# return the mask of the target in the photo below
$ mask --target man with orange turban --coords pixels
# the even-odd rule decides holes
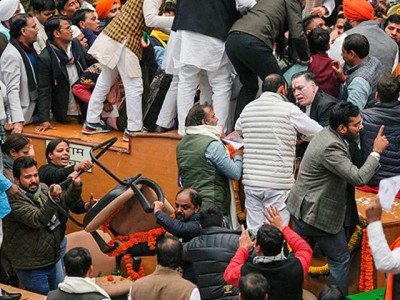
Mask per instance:
[[[391,73],[393,69],[397,66],[398,58],[398,46],[388,35],[382,34],[383,32],[379,27],[374,19],[374,14],[372,5],[367,0],[343,0],[343,10],[346,21],[353,28],[343,33],[339,38],[337,38],[331,48],[330,57],[341,62],[343,64],[344,62],[341,56],[342,50],[342,45],[345,38],[350,35],[355,33],[364,35],[367,39],[370,45],[370,56],[376,57],[382,64],[384,68],[384,73]]]
[[[106,25],[116,16],[119,14],[120,10],[121,4],[120,0],[99,0],[97,3],[96,7],[96,11],[100,20],[100,30],[103,30]]]

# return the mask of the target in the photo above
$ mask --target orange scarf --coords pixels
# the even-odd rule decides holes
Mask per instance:
[[[394,280],[394,276],[391,272],[390,274],[389,272],[388,277],[386,291],[385,296],[385,300],[393,300],[393,296]],[[390,247],[391,250],[393,250],[396,248],[400,247],[400,237],[396,239]]]

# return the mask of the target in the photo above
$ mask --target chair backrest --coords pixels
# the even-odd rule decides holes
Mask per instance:
[[[92,257],[93,271],[93,276],[101,276],[110,275],[116,268],[116,258],[109,256],[106,254],[102,253],[98,245],[90,233],[83,230],[75,232],[66,235],[67,241],[66,252],[75,247],[84,247],[88,249]],[[111,238],[108,233],[105,233],[97,229],[97,231],[100,235],[107,243]]]
[[[101,198],[99,202],[94,206],[91,209],[84,217],[85,231],[91,232],[97,229],[117,210],[123,206],[123,209],[116,214],[111,221],[111,229],[121,235],[127,235],[132,233],[141,232],[160,227],[156,222],[156,219],[153,213],[146,213],[143,209],[132,189],[125,187],[118,186]],[[147,186],[138,184],[138,187],[151,204],[157,200],[157,196],[153,190]],[[166,198],[164,204],[164,211],[171,215],[174,211],[173,208]]]

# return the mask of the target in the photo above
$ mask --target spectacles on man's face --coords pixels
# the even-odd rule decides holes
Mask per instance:
[[[59,32],[60,30],[60,32],[65,31],[72,31],[72,29],[70,25],[64,28],[60,28]]]

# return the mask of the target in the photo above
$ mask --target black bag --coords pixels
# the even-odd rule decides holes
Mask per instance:
[[[143,113],[144,119],[143,123],[144,127],[146,127],[148,131],[154,131],[156,124],[157,119],[166,95],[171,83],[172,79],[172,75],[166,73],[159,68],[153,80],[150,85],[150,91],[149,96],[147,102],[143,103]]]

